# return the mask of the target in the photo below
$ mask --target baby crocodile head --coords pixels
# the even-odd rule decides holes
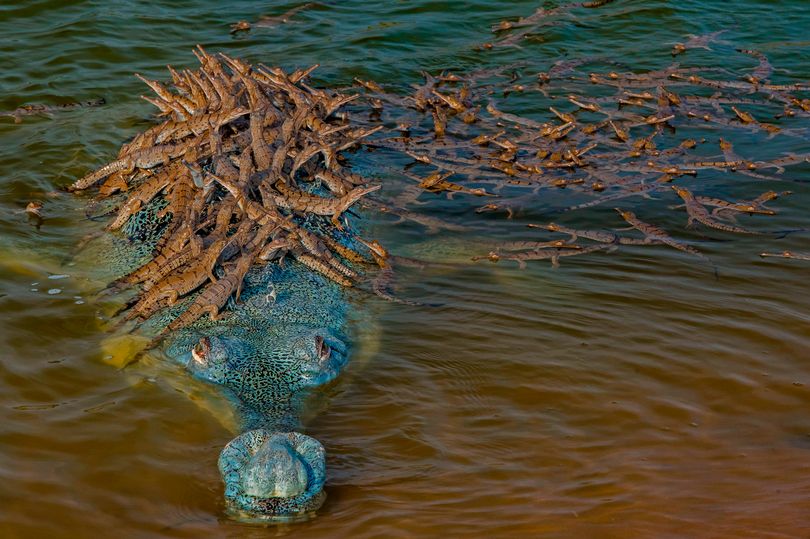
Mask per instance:
[[[303,517],[320,507],[325,497],[323,486],[325,479],[325,453],[321,444],[311,437],[295,432],[274,432],[267,429],[257,429],[246,432],[233,440],[224,448],[219,458],[219,469],[225,484],[225,497],[230,509],[235,513],[246,518],[268,520],[286,520]]]

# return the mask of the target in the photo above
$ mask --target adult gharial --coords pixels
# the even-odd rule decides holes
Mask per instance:
[[[386,254],[377,242],[361,240],[345,213],[358,199],[380,187],[347,170],[342,153],[376,130],[353,127],[337,110],[354,97],[314,89],[304,82],[311,69],[288,74],[278,68],[256,67],[224,55],[214,56],[199,48],[196,53],[202,65],[197,71],[171,69],[173,90],[156,81],[143,79],[157,94],[149,99],[167,119],[126,143],[115,160],[73,183],[74,192],[100,187],[90,208],[116,214],[105,233],[88,244],[81,256],[102,260],[115,277],[106,292],[135,292],[117,315],[116,330],[124,327],[152,338],[147,348],[158,348],[196,377],[218,385],[237,404],[245,431],[222,450],[219,463],[229,507],[235,512],[261,518],[294,518],[318,509],[324,498],[325,452],[319,441],[297,432],[300,408],[308,392],[333,380],[347,362],[346,313],[349,290],[363,283],[367,269],[383,265]]]

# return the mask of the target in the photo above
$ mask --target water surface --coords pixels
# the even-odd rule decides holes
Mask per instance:
[[[122,370],[106,363],[96,305],[88,297],[91,285],[67,264],[78,241],[100,225],[84,220],[81,202],[57,190],[109,158],[123,141],[145,126],[152,107],[137,96],[146,91],[132,73],[164,79],[165,65],[193,66],[193,44],[288,68],[320,63],[318,84],[344,86],[356,76],[402,86],[418,81],[420,70],[469,69],[515,63],[529,75],[564,57],[599,56],[639,71],[669,64],[671,45],[689,35],[727,29],[714,51],[694,50],[678,59],[685,63],[750,68],[753,61],[734,53],[735,45],[763,50],[777,69],[773,79],[784,82],[810,80],[809,15],[804,2],[715,2],[617,1],[601,10],[573,13],[514,47],[481,52],[474,46],[492,39],[490,24],[534,12],[538,2],[325,1],[280,26],[231,37],[228,23],[286,11],[294,2],[156,2],[24,0],[0,6],[0,110],[28,103],[59,103],[105,97],[107,106],[25,118],[20,125],[0,117],[0,475],[0,534],[4,537],[260,537],[298,533],[311,537],[489,536],[494,537],[796,537],[810,532],[810,378],[807,288],[808,262],[758,259],[760,250],[810,250],[806,233],[777,239],[706,234],[728,240],[700,244],[719,269],[719,280],[700,263],[674,250],[639,248],[566,260],[558,270],[539,262],[522,271],[510,264],[468,263],[486,241],[523,238],[532,210],[488,229],[460,198],[454,220],[477,220],[476,234],[429,234],[417,224],[380,219],[374,229],[392,251],[453,264],[408,271],[400,280],[400,293],[441,307],[379,306],[379,325],[358,343],[357,359],[329,395],[328,407],[309,422],[306,432],[320,440],[328,450],[328,500],[312,522],[264,529],[227,520],[215,460],[234,428],[225,403],[174,367],[146,361]],[[781,213],[770,221],[744,220],[744,225],[787,229],[807,226],[809,165],[790,168],[780,186],[740,177],[735,188],[741,199],[771,189],[794,191],[775,205]],[[671,200],[626,202],[661,214],[661,224],[687,238],[702,241],[701,230],[684,230],[684,216],[666,209]],[[618,227],[610,208],[570,217],[580,227]],[[774,148],[761,141],[738,139],[736,148],[753,158],[809,148]],[[45,222],[37,229],[21,211],[29,200],[44,200]],[[513,102],[524,115],[548,115],[538,103],[520,98]],[[389,168],[369,171],[384,178]]]

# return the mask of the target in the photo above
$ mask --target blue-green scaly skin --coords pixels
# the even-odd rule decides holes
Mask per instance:
[[[228,314],[216,322],[205,318],[169,337],[163,348],[168,356],[182,365],[195,377],[219,385],[239,407],[246,433],[230,442],[219,458],[227,502],[236,513],[282,518],[304,514],[316,510],[324,500],[323,486],[325,475],[324,450],[318,441],[291,431],[299,427],[298,414],[309,391],[335,380],[347,361],[348,348],[344,330],[346,319],[346,293],[341,287],[295,262],[287,262],[283,268],[275,263],[253,270],[248,274],[239,303],[230,301]],[[306,461],[307,480],[302,493],[289,497],[280,496],[262,497],[247,494],[243,487],[243,476],[254,464],[251,459],[257,448],[257,440],[268,439],[275,435],[303,437],[308,443],[287,444],[287,457]],[[207,344],[203,350],[199,345],[202,339]]]
[[[225,483],[225,496],[234,507],[251,515],[265,515],[290,516],[307,513],[318,509],[325,498],[323,487],[325,480],[325,451],[318,441],[308,436],[296,432],[284,433],[276,432],[266,429],[255,429],[242,434],[227,444],[219,456],[218,467]],[[303,492],[289,497],[273,497],[257,496],[246,493],[244,488],[245,472],[256,453],[261,447],[275,442],[287,447],[290,453],[300,457],[300,461],[306,467],[307,479]]]
[[[314,389],[334,380],[346,364],[349,352],[346,334],[348,293],[345,288],[289,259],[282,266],[278,262],[252,268],[246,277],[238,303],[232,297],[217,322],[205,317],[188,327],[169,335],[160,346],[167,356],[188,370],[193,376],[217,385],[231,398],[241,413],[245,432],[230,442],[220,455],[219,466],[225,485],[225,496],[231,511],[253,517],[282,518],[296,517],[316,510],[324,500],[325,463],[323,447],[316,440],[295,432],[299,425],[299,413],[305,397]],[[111,266],[122,275],[145,260],[167,225],[154,217],[164,203],[158,199],[133,217],[119,234],[107,235],[102,253],[115,254]],[[152,317],[141,326],[141,332],[154,335],[193,302],[194,295]],[[323,234],[329,223],[320,217],[299,224]],[[277,491],[288,493],[284,496],[256,496],[256,492]],[[335,239],[349,245],[348,236]]]
[[[215,322],[205,318],[169,337],[163,347],[166,354],[185,367],[196,377],[222,386],[239,405],[249,428],[264,427],[292,429],[297,427],[298,402],[309,390],[331,382],[346,364],[348,351],[344,331],[346,320],[346,296],[340,286],[294,262],[287,262],[284,268],[274,264],[252,270],[247,276],[239,303],[229,302],[228,313]],[[208,339],[203,353],[191,354],[202,339]],[[318,337],[329,349],[319,354]]]

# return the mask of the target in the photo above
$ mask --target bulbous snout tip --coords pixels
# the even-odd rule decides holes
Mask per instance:
[[[309,465],[284,436],[275,436],[265,441],[246,465],[241,474],[241,486],[246,495],[262,498],[292,498],[305,492],[309,481]]]
[[[324,500],[323,486],[325,481],[325,451],[318,441],[308,436],[294,432],[275,432],[264,429],[256,429],[245,433],[232,440],[223,450],[219,459],[219,467],[225,486],[225,496],[229,506],[237,512],[250,518],[285,520],[304,516],[317,510]]]

